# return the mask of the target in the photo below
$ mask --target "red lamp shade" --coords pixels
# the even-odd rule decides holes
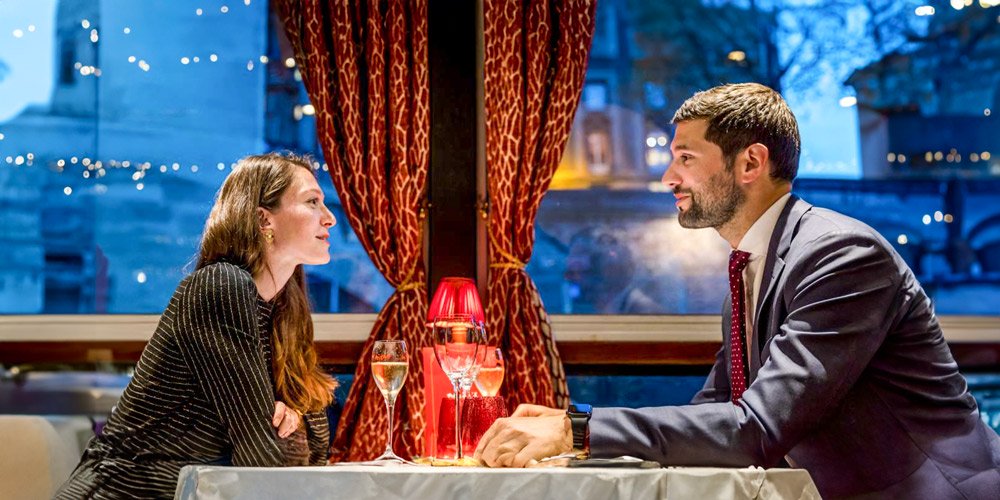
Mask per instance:
[[[445,277],[439,283],[428,311],[428,323],[432,322],[439,316],[459,314],[471,314],[476,321],[485,322],[485,316],[475,283],[471,278]]]

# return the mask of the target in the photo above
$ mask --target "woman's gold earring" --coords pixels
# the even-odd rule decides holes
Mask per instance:
[[[273,244],[274,236],[274,232],[270,229],[266,229],[264,232],[264,238],[267,244]]]

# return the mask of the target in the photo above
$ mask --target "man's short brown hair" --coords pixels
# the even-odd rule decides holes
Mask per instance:
[[[673,123],[704,119],[708,123],[705,139],[719,146],[726,160],[727,168],[731,168],[736,154],[755,143],[760,143],[768,148],[772,165],[770,173],[771,177],[791,182],[797,173],[800,150],[800,139],[796,118],[780,95],[769,87],[755,83],[721,85],[697,93],[682,104],[672,119]]]

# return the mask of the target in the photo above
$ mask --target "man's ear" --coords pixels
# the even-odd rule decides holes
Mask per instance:
[[[258,221],[259,229],[272,228],[272,213],[267,209],[262,207],[258,207],[257,209]]]
[[[769,174],[769,151],[767,147],[760,143],[754,143],[749,146],[738,156],[736,166],[737,172],[737,176],[741,183],[749,184],[755,181],[762,176],[766,178]]]

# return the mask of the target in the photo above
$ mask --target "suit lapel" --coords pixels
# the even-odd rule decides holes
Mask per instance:
[[[768,252],[763,271],[762,294],[757,302],[754,326],[755,330],[754,335],[756,342],[757,355],[752,357],[753,361],[750,375],[751,381],[755,378],[763,360],[761,355],[765,344],[769,338],[768,332],[772,298],[776,291],[785,263],[784,259],[801,218],[813,206],[792,194],[784,207],[772,233],[768,248]]]

